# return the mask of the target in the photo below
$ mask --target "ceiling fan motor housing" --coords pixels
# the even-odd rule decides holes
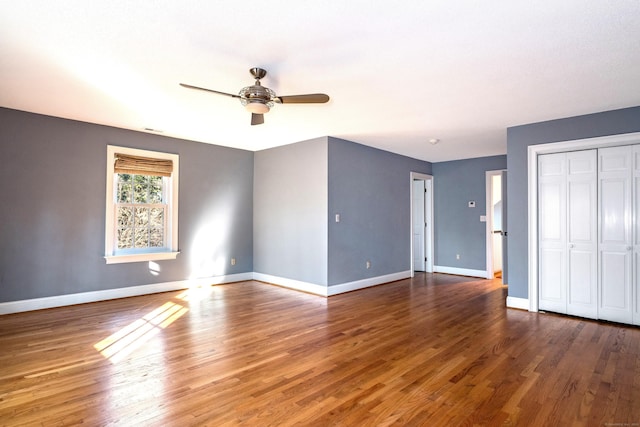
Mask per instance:
[[[277,96],[274,91],[268,88],[261,86],[258,81],[257,84],[245,87],[239,91],[241,104],[246,107],[245,108],[253,113],[258,113],[260,114],[268,112],[269,110],[275,103],[271,100]]]

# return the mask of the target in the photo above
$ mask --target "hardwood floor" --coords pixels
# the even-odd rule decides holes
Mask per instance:
[[[224,425],[280,426],[291,425],[345,426],[424,425],[432,426],[481,425],[566,426],[640,425],[640,328],[504,308],[507,290],[496,280],[481,280],[437,274],[420,274],[413,278],[326,299],[256,282],[246,282],[11,315],[0,316],[0,425],[151,425],[155,426]]]

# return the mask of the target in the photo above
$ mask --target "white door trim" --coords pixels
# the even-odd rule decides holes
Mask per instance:
[[[412,219],[413,225],[413,259],[414,263],[413,268],[416,271],[426,272],[427,253],[426,246],[427,234],[426,219],[426,202],[427,190],[426,185],[427,181],[421,180],[413,180],[413,194],[414,198],[412,204],[413,206],[412,211],[413,215]]]
[[[581,150],[604,147],[636,144],[640,142],[640,132],[566,141],[528,146],[528,271],[528,289],[529,311],[538,312],[538,195],[538,183],[537,158],[539,154],[543,154]]]
[[[493,279],[495,272],[493,266],[493,214],[493,189],[492,176],[502,176],[502,172],[507,169],[503,169],[499,170],[485,171],[486,177],[486,223],[486,279]]]
[[[425,213],[425,220],[430,226],[429,231],[425,236],[427,260],[425,268],[426,272],[434,272],[434,234],[433,211],[433,176],[431,175],[415,172],[410,172],[410,183],[409,181],[410,201],[409,241],[410,249],[410,265],[411,277],[414,277],[413,238],[413,180],[424,180],[428,194],[426,202],[429,207]]]

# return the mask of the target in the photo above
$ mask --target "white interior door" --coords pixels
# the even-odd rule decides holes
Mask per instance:
[[[567,153],[567,241],[568,245],[567,286],[567,314],[590,318],[597,318],[597,279],[598,275],[597,260],[597,155],[596,150],[590,150]]]
[[[425,186],[425,200],[424,204],[425,208],[425,255],[426,259],[425,266],[425,271],[432,274],[434,270],[434,263],[433,244],[434,234],[433,223],[434,225],[433,216],[433,180],[431,179],[424,180]]]
[[[425,216],[426,184],[425,180],[413,180],[413,204],[412,208],[413,212],[412,216],[413,220],[412,228],[413,232],[413,259],[414,271],[426,271],[426,220]]]
[[[598,318],[607,320],[625,323],[632,323],[632,263],[633,259],[632,230],[632,157],[633,146],[628,146],[605,148],[599,150],[599,216],[600,220],[599,245],[599,273]]]
[[[508,204],[507,195],[507,171],[503,171],[501,181],[502,189],[501,193],[502,197],[502,231],[501,235],[502,245],[502,278],[503,284],[508,284],[508,221],[508,212],[507,208]]]
[[[567,313],[567,265],[566,208],[567,202],[566,179],[566,153],[538,155],[538,162],[539,254],[539,309],[562,313]]]
[[[633,166],[634,207],[633,222],[634,231],[633,260],[634,264],[633,269],[634,273],[632,290],[633,302],[633,323],[640,326],[640,145],[633,145]]]
[[[597,150],[588,150],[575,152],[539,155],[539,224],[540,272],[539,303],[540,309],[597,319],[597,235]]]

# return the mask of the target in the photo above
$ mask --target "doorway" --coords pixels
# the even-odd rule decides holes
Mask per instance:
[[[506,171],[502,170],[486,171],[486,269],[487,279],[500,279],[504,285],[507,283],[507,255],[506,240],[507,236],[506,225],[507,220],[506,203]]]
[[[433,254],[433,177],[429,175],[411,172],[411,222],[411,237],[410,241],[411,255],[411,277],[413,277],[415,272],[433,272],[433,264],[434,266]]]

